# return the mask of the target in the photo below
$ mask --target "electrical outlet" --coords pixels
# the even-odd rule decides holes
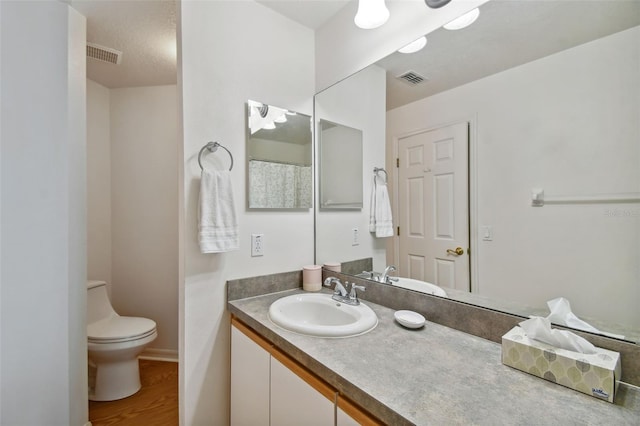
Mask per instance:
[[[356,246],[359,245],[359,232],[358,228],[352,228],[352,246]]]
[[[264,234],[251,234],[251,257],[264,256]]]

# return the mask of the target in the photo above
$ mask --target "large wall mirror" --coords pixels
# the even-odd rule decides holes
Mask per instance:
[[[365,212],[359,216],[351,212],[327,213],[317,210],[316,263],[373,258],[373,271],[382,272],[388,264],[398,266],[398,275],[441,285],[450,298],[524,316],[549,314],[548,301],[562,296],[570,302],[573,313],[598,329],[633,342],[640,342],[640,116],[640,1],[536,1],[520,2],[493,0],[482,5],[476,23],[459,31],[440,29],[427,35],[427,46],[418,53],[404,54],[397,52],[316,95],[316,111],[339,123],[357,107],[360,128],[377,124],[381,142],[365,130],[363,157]],[[395,226],[400,226],[400,236],[381,239],[363,232],[358,245],[352,245],[348,229],[365,225],[371,180],[365,179],[373,167],[387,165]],[[457,194],[451,179],[446,180],[435,162],[456,158],[468,164],[467,193]],[[437,224],[434,239],[444,243],[424,259],[406,246]],[[451,285],[456,272],[441,265],[464,258],[467,288]],[[456,151],[448,133],[438,133],[453,126],[466,132],[465,151]],[[431,188],[418,205],[409,203],[402,196],[403,187],[415,192]],[[467,221],[457,222],[451,212],[458,196],[469,201],[461,210]],[[532,204],[532,189],[543,188],[546,202],[540,208]],[[467,241],[459,244],[464,251],[458,255],[456,241],[450,235],[467,233]],[[416,164],[413,176],[402,171],[407,162]],[[423,165],[420,152],[431,153],[431,163]],[[383,102],[370,102],[370,98],[380,92]],[[439,199],[432,194],[446,194]]]
[[[313,190],[312,177],[312,122],[310,116],[249,99],[247,103],[247,137],[246,148],[248,160],[247,203],[249,209],[306,209],[311,207]]]

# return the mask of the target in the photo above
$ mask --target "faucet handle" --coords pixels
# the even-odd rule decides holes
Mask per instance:
[[[351,283],[350,293],[349,294],[349,298],[353,300],[353,299],[357,299],[357,295],[356,290],[366,291],[366,287],[358,285],[354,284],[356,283]]]
[[[337,280],[339,283],[339,279],[335,277],[327,277],[324,282],[323,285],[326,287],[331,287],[331,283],[335,280]]]

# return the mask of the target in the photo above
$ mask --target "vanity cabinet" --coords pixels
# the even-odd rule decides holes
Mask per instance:
[[[231,426],[249,426],[272,425],[276,426],[299,425],[321,426],[382,425],[377,420],[342,396],[339,392],[282,352],[237,319],[232,317],[231,339]]]
[[[238,426],[269,426],[270,400],[270,368],[271,356],[267,349],[268,345],[263,341],[251,339],[236,327],[231,326],[231,388],[230,392],[231,406],[231,425]]]
[[[271,411],[270,415],[271,425],[288,426],[308,425],[313,426],[334,426],[334,409],[335,391],[312,377],[313,384],[307,382],[308,377],[304,378],[299,375],[300,371],[298,366],[294,364],[292,369],[291,361],[283,360],[284,364],[272,354],[271,363]]]

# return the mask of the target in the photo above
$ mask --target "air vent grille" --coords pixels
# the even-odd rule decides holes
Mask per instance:
[[[92,58],[97,60],[114,64],[120,64],[122,57],[122,52],[111,48],[106,47],[91,43],[87,43],[86,52],[88,58]]]
[[[397,77],[397,78],[406,82],[412,85],[416,85],[426,81],[428,80],[427,78],[422,76],[414,71],[408,71],[398,76]]]

